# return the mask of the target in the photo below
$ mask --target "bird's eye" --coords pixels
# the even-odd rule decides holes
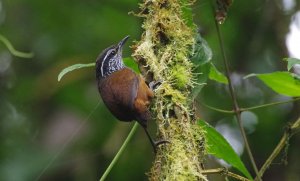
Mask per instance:
[[[114,51],[113,49],[111,52],[111,55],[115,55],[116,53],[115,49]]]

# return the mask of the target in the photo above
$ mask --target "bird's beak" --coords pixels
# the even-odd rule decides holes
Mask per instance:
[[[118,50],[119,52],[123,50],[122,49],[123,46],[129,38],[129,35],[127,36],[121,40],[118,44]]]

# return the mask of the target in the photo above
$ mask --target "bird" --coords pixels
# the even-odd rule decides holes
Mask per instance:
[[[102,51],[99,55],[96,60],[96,75],[98,90],[103,101],[106,106],[113,116],[117,118],[118,120],[127,122],[136,121],[142,126],[156,154],[156,149],[159,144],[165,143],[168,141],[159,141],[155,142],[151,137],[147,129],[147,125],[148,121],[152,119],[151,114],[149,110],[149,106],[154,96],[154,88],[160,84],[160,81],[154,82],[150,82],[148,86],[144,78],[140,75],[136,73],[130,68],[125,65],[122,58],[122,51],[123,47],[127,40],[128,40],[129,36],[127,36],[120,41],[120,42],[109,47]]]

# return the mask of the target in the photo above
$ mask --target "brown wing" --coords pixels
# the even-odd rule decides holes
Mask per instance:
[[[139,78],[137,74],[128,68],[124,68],[124,69],[117,71],[113,73],[109,76],[103,79],[98,82],[99,91],[104,102],[108,108],[112,113],[115,117],[122,121],[131,121],[135,119],[134,108],[134,102],[137,96],[139,82]]]
[[[147,126],[147,121],[151,119],[151,115],[148,108],[149,105],[151,100],[154,96],[153,92],[149,88],[145,82],[146,81],[142,78],[144,77],[139,76],[139,84],[136,98],[134,102],[135,118],[142,126],[146,128]]]

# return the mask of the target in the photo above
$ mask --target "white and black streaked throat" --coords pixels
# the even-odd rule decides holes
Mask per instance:
[[[122,48],[125,43],[129,37],[129,36],[124,37],[119,43],[108,48],[103,51],[97,59],[96,64],[96,75],[97,79],[102,78],[104,78],[108,76],[114,72],[122,69],[125,67],[124,63],[122,59]]]
[[[114,72],[124,68],[125,66],[122,59],[122,49],[118,48],[120,47],[114,48],[114,47],[110,49],[109,49],[106,51],[100,66],[101,66],[100,69],[101,77],[106,77],[113,73]]]

